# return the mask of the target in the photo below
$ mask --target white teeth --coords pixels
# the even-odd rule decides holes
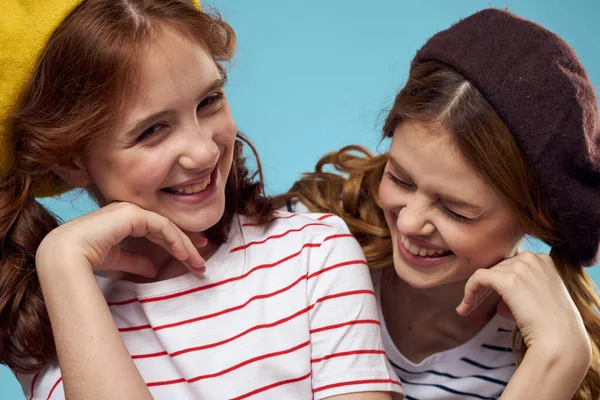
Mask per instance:
[[[411,254],[423,257],[428,256],[441,255],[447,250],[438,249],[440,250],[434,249],[430,249],[422,247],[408,241],[409,240],[402,235],[401,240],[404,246]]]
[[[415,245],[410,245],[409,249],[408,247],[409,252],[410,252],[415,255],[419,255],[419,247]]]
[[[427,250],[425,255],[428,256],[432,256],[436,254],[436,250],[432,249],[429,249]]]
[[[211,179],[210,176],[205,181],[195,184],[179,188],[174,190],[176,193],[181,194],[188,194],[186,195],[194,194],[198,193],[206,189],[207,186],[211,183]]]

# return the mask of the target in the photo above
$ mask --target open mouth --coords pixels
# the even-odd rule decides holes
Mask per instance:
[[[189,196],[196,195],[203,192],[207,191],[212,187],[211,183],[214,183],[216,177],[215,176],[217,170],[216,167],[213,171],[205,180],[187,185],[182,186],[182,185],[175,186],[161,189],[161,191],[172,194],[180,196]]]
[[[161,190],[170,193],[180,195],[190,195],[199,193],[203,191],[210,185],[211,181],[210,175],[207,179],[202,182],[182,187],[174,188],[166,188]]]
[[[441,258],[446,257],[453,254],[453,252],[449,250],[441,249],[435,249],[423,247],[410,242],[410,241],[402,235],[401,241],[405,249],[414,256],[426,258]]]

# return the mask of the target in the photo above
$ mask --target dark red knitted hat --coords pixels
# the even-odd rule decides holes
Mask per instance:
[[[568,239],[566,244],[548,243],[552,246],[559,245],[573,258],[585,265],[593,265],[597,260],[600,242],[600,124],[596,94],[584,68],[571,47],[558,36],[539,25],[502,10],[486,9],[460,21],[447,30],[437,33],[417,52],[412,66],[425,61],[437,61],[447,65],[462,75],[478,89],[508,126],[521,150],[536,173],[545,195]]]

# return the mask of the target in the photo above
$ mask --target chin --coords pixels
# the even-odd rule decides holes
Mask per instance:
[[[173,222],[183,231],[197,233],[204,232],[216,225],[223,217],[225,210],[225,201],[214,204],[207,208],[196,212],[192,215],[178,216],[178,218],[174,218]]]
[[[396,274],[401,280],[412,288],[422,290],[431,289],[462,281],[469,277],[463,277],[449,276],[448,272],[452,270],[451,265],[440,265],[438,268],[430,270],[419,270],[406,264],[398,255],[394,255],[394,269]]]

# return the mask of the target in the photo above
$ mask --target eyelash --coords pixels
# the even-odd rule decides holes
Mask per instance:
[[[448,217],[456,221],[466,223],[470,222],[472,221],[468,218],[453,211],[449,209],[443,205],[441,205],[440,208],[443,213]],[[388,171],[386,174],[389,179],[403,189],[408,190],[413,190],[415,185],[411,185],[399,179],[390,172]]]
[[[207,97],[201,101],[197,107],[197,110],[204,107],[209,106],[219,101],[224,97],[224,93],[220,92],[216,92]],[[163,129],[154,129],[158,127],[161,128],[166,124],[159,123],[152,126],[141,133],[137,140],[139,142],[147,139],[159,133]]]

